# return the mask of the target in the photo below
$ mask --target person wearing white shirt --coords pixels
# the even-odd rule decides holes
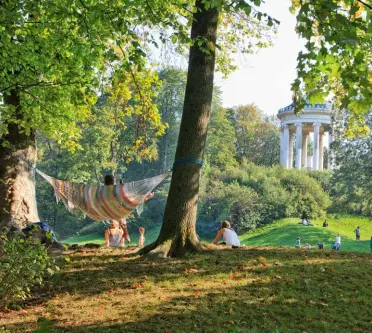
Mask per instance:
[[[335,241],[336,245],[336,250],[339,251],[341,246],[341,238],[339,233],[336,237],[336,243]]]
[[[213,242],[213,244],[217,244],[219,241],[221,237],[223,237],[224,243],[235,248],[240,246],[240,242],[236,233],[231,227],[230,223],[227,221],[223,221],[221,225],[221,228],[217,234]]]

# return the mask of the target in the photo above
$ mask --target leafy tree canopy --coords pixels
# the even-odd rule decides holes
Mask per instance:
[[[90,116],[91,108],[97,101],[97,93],[118,70],[120,74],[124,72],[140,71],[144,68],[146,55],[151,52],[150,46],[171,41],[180,48],[196,43],[206,52],[210,52],[210,46],[200,39],[192,40],[189,35],[193,14],[196,9],[192,1],[137,0],[131,2],[120,0],[111,1],[103,0],[96,1],[86,0],[77,1],[65,0],[22,1],[10,0],[1,2],[0,11],[1,30],[0,39],[1,50],[0,71],[0,100],[6,101],[6,97],[13,91],[17,91],[20,101],[19,107],[6,104],[1,106],[2,122],[0,137],[8,132],[7,124],[16,123],[21,130],[27,133],[37,128],[47,137],[57,139],[73,150],[80,135],[78,123],[86,120]],[[269,41],[262,40],[263,34],[271,28],[259,22],[263,15],[252,8],[254,2],[234,1],[227,3],[213,0],[204,2],[206,7],[217,6],[221,11],[221,30],[219,47],[220,67],[226,73],[232,70],[232,53],[240,51],[252,52],[256,46],[261,47],[268,45]],[[265,15],[270,27],[274,23],[273,19]],[[261,1],[254,1],[258,6]],[[146,90],[141,97],[145,98]]]
[[[305,95],[313,102],[322,102],[329,96],[333,96],[334,107],[339,110],[348,109],[352,116],[348,119],[349,135],[368,132],[368,127],[363,124],[367,112],[372,106],[372,23],[372,3],[368,0],[321,0],[317,1],[305,0],[293,0],[292,10],[297,11],[297,30],[300,36],[306,40],[306,50],[299,54],[297,67],[298,77],[292,86],[299,111],[303,104]]]

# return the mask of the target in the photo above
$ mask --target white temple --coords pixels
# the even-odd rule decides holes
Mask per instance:
[[[295,158],[295,168],[302,169],[322,170],[324,166],[324,157],[325,133],[328,132],[328,146],[333,140],[333,135],[331,130],[332,120],[332,110],[330,105],[326,104],[306,104],[303,111],[299,114],[295,116],[293,104],[278,110],[278,117],[281,122],[281,135],[280,162],[284,167],[289,169],[293,167],[294,158]],[[313,132],[313,155],[309,157],[307,151],[309,134]],[[332,169],[331,158],[328,161],[328,169]],[[295,157],[293,151],[294,139],[296,144],[295,151]]]

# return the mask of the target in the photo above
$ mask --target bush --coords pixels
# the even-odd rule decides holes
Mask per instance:
[[[304,214],[311,218],[317,218],[323,216],[326,210],[330,205],[331,201],[328,195],[324,191],[320,182],[314,178],[309,176],[305,173],[297,170],[287,170],[284,174],[281,180],[281,184],[290,195],[289,199],[286,205],[285,217],[300,217]]]
[[[208,181],[204,180],[201,195],[201,203],[198,216],[198,228],[212,235],[221,220],[228,219],[239,232],[245,232],[261,225],[271,223],[275,220],[285,217],[300,217],[304,214],[310,218],[316,218],[324,215],[331,202],[328,195],[325,191],[329,177],[328,173],[323,172],[318,175],[314,172],[310,176],[308,171],[292,170],[287,170],[280,167],[264,167],[251,164],[244,164],[240,167],[222,171],[211,168],[205,177]]]
[[[23,238],[18,237],[8,238],[5,236],[1,236],[2,242],[0,261],[0,308],[7,308],[15,304],[18,300],[23,300],[30,296],[31,292],[31,287],[37,284],[42,284],[43,278],[46,274],[53,274],[54,270],[58,269],[50,259],[43,245],[38,241],[31,237]]]

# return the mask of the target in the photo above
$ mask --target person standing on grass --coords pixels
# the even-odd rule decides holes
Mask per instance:
[[[372,237],[371,235],[370,246],[370,251],[372,254]]]
[[[141,249],[144,245],[145,237],[144,239],[145,228],[141,227],[139,229],[140,236],[139,239],[139,244],[138,244]]]
[[[359,226],[354,230],[356,237],[356,241],[360,241],[360,227]]]
[[[301,239],[299,236],[296,241],[295,249],[296,248],[301,248]]]
[[[335,241],[336,245],[336,250],[339,251],[341,246],[341,237],[339,233],[336,237],[336,243]]]

